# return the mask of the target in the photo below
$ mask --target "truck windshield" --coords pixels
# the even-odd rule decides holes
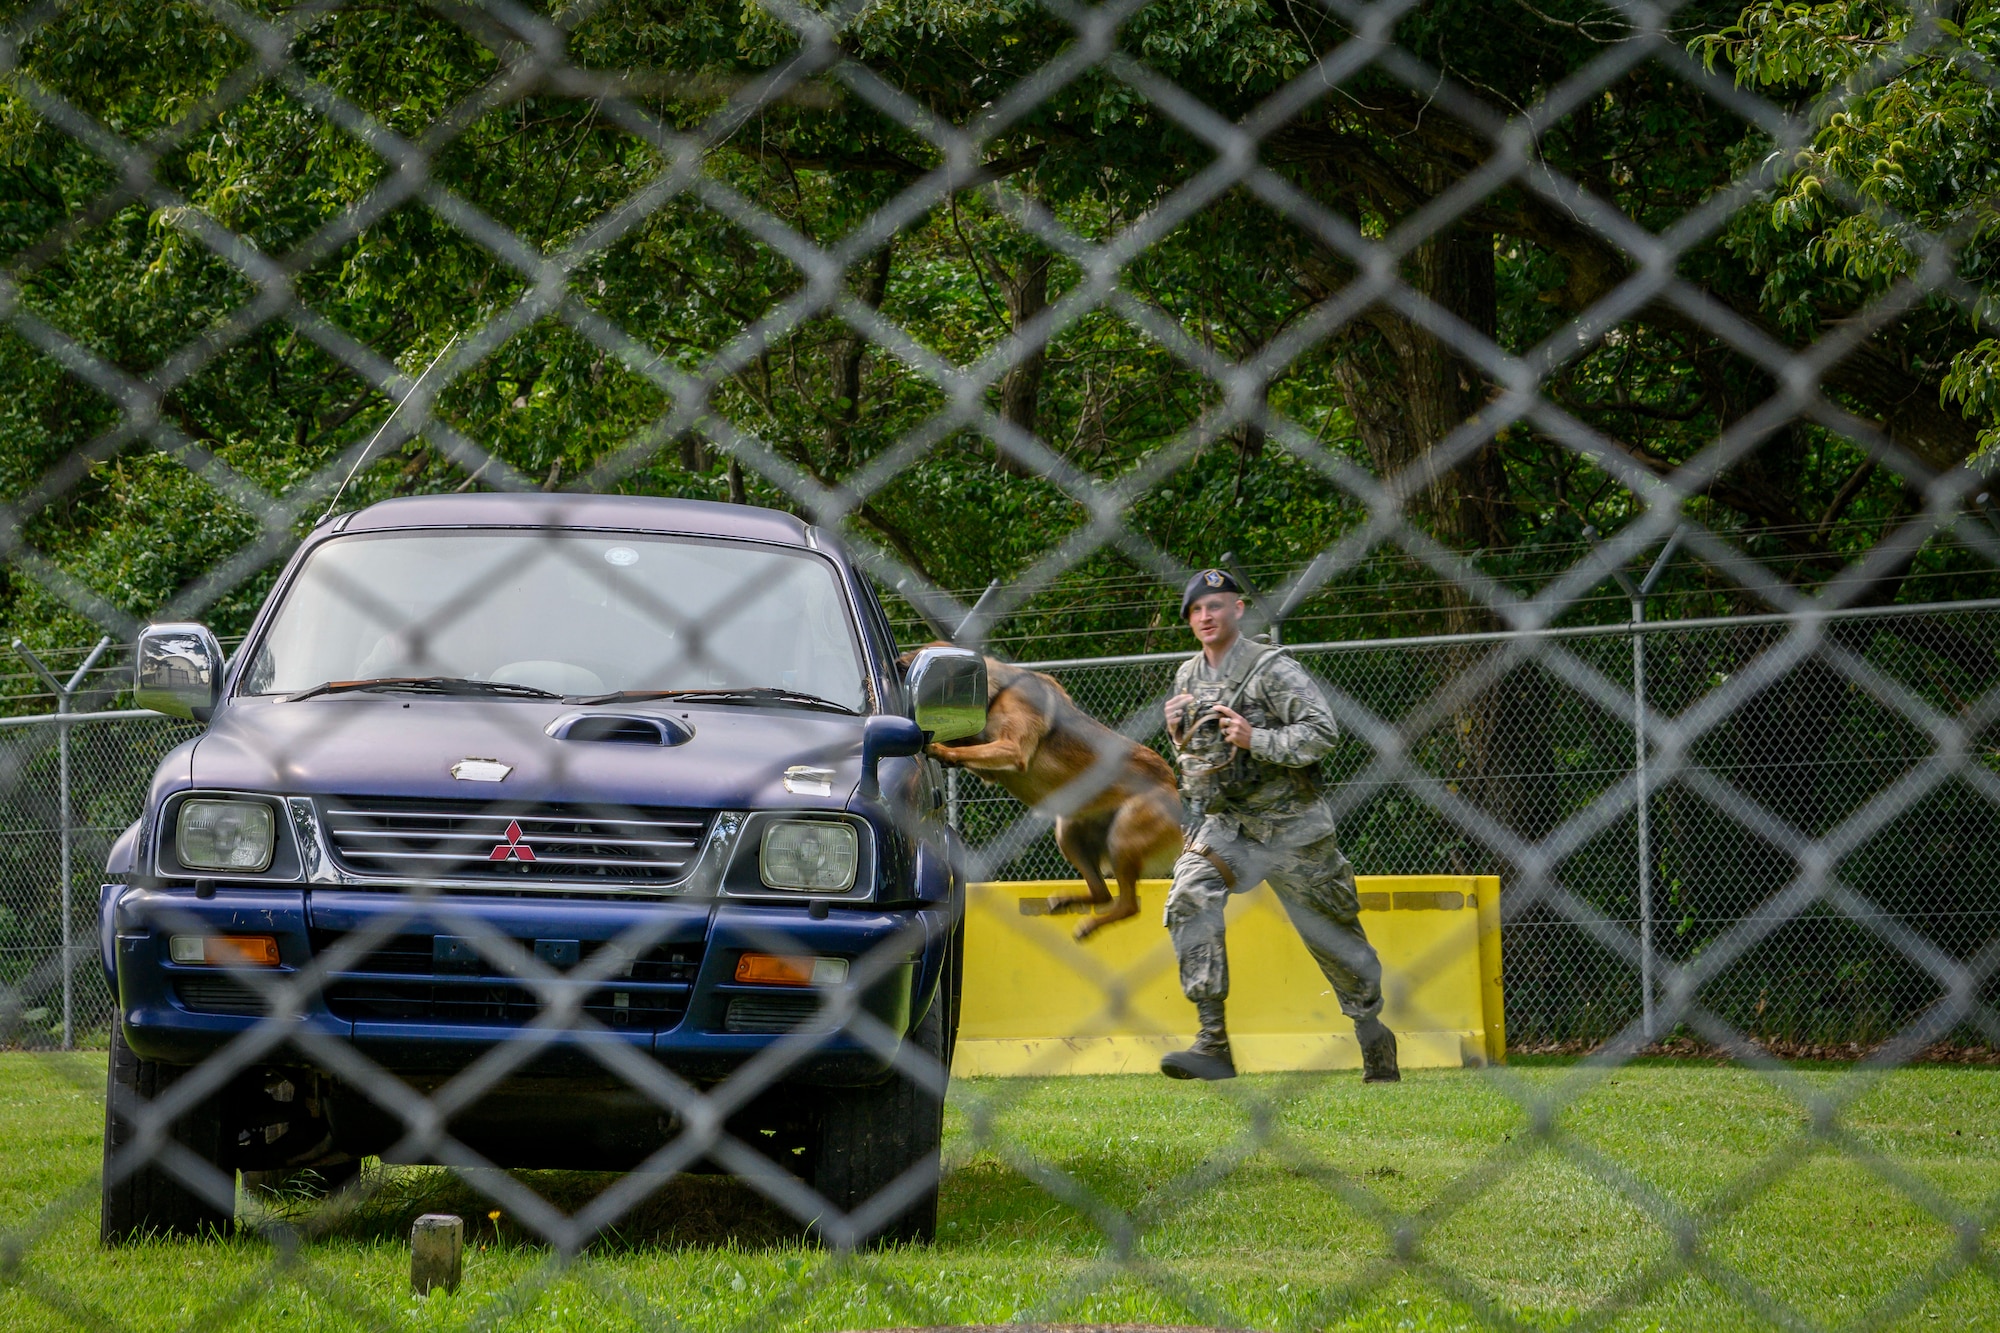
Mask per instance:
[[[417,533],[359,534],[326,542],[307,558],[257,647],[241,689],[249,694],[290,694],[331,682],[401,677],[446,677],[526,686],[568,696],[656,690],[775,689],[816,696],[858,712],[867,708],[863,671],[846,598],[831,567],[819,557],[742,544],[617,533],[476,529]]]

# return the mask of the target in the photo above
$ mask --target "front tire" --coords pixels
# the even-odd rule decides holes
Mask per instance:
[[[148,1236],[198,1236],[226,1234],[234,1217],[185,1186],[178,1177],[149,1162],[114,1182],[110,1168],[116,1155],[137,1136],[133,1121],[144,1106],[163,1094],[189,1070],[138,1057],[125,1042],[121,1024],[114,1024],[108,1073],[103,1154],[100,1240],[109,1247]],[[222,1117],[213,1097],[197,1105],[173,1125],[168,1137],[203,1161],[215,1165],[222,1156]]]
[[[928,1176],[923,1188],[898,1215],[854,1239],[857,1245],[876,1246],[892,1243],[930,1243],[936,1236],[944,1100],[898,1071],[877,1086],[829,1091],[823,1110],[811,1184],[817,1192],[844,1215],[856,1212],[915,1167]],[[923,1018],[907,1040],[916,1050],[948,1070],[952,1005],[942,984]]]

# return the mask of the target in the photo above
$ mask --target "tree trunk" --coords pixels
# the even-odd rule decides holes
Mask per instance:
[[[1468,556],[1506,546],[1507,479],[1494,441],[1483,440],[1454,463],[1435,457],[1435,450],[1488,402],[1488,386],[1473,364],[1430,330],[1385,306],[1377,306],[1348,335],[1335,360],[1335,373],[1374,469],[1383,479],[1407,478],[1406,519],[1446,546]],[[1553,794],[1525,775],[1546,767],[1542,720],[1549,683],[1536,667],[1513,670],[1463,707],[1452,721],[1452,734],[1433,756],[1438,771],[1466,799],[1524,837],[1540,837],[1554,824]],[[1404,280],[1424,297],[1488,340],[1497,336],[1494,236],[1487,232],[1453,227],[1418,246],[1404,264]],[[1492,629],[1492,617],[1456,583],[1440,590],[1447,633]],[[1474,669],[1494,648],[1474,645],[1448,651],[1446,679],[1454,679]],[[1479,854],[1479,869],[1493,867],[1491,855]],[[1449,182],[1441,177],[1428,183],[1440,190]]]
[[[1039,348],[1013,366],[1003,378],[1000,387],[1000,416],[1026,433],[1036,434],[1039,422],[1039,399],[1046,363],[1045,349]],[[1050,258],[1045,252],[1025,256],[1012,274],[1000,273],[1011,328],[1016,331],[1047,307]],[[1032,475],[1034,471],[1003,450],[997,452],[997,462],[1002,469],[1018,476]]]
[[[838,477],[854,464],[853,430],[860,413],[862,371],[872,343],[859,332],[848,328],[842,337],[835,339],[831,351],[829,368],[833,400],[831,416],[825,428],[826,473]],[[879,308],[885,294],[893,257],[894,242],[886,243],[871,256],[855,296],[870,308]]]
[[[1035,433],[1038,422],[1039,395],[1046,361],[1044,349],[1039,348],[1008,371],[1001,384],[1001,415],[1024,432]],[[1004,287],[1009,317],[1013,330],[1017,332],[1047,306],[1050,259],[1045,253],[1024,258]]]
[[[1504,544],[1505,480],[1493,442],[1483,442],[1463,461],[1448,467],[1431,457],[1434,449],[1486,403],[1488,388],[1473,365],[1427,329],[1386,307],[1374,307],[1350,336],[1334,368],[1376,473],[1387,480],[1415,467],[1418,483],[1405,504],[1408,517],[1445,544],[1461,551],[1490,550]],[[1405,279],[1411,287],[1488,339],[1495,336],[1497,316],[1492,235],[1452,230],[1417,247],[1405,265]],[[1481,628],[1471,606],[1459,597],[1451,613],[1452,631]]]

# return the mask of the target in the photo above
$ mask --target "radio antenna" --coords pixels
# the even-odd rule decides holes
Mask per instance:
[[[325,522],[333,513],[346,487],[405,404],[416,394],[430,374],[449,352],[459,339],[459,334],[455,332],[442,350],[436,355],[402,399],[398,400],[391,412],[357,458],[333,496],[326,511],[321,515],[316,524]]]

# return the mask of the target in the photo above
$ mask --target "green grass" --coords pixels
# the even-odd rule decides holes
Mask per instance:
[[[1839,1067],[1801,1068],[1789,1089],[1747,1070],[1686,1063],[1641,1063],[1605,1077],[1564,1060],[1523,1061],[1504,1074],[1415,1072],[1399,1086],[1363,1088],[1353,1075],[1257,1076],[1208,1087],[1140,1077],[964,1082],[953,1091],[939,1244],[844,1260],[799,1243],[788,1219],[734,1182],[704,1176],[671,1184],[583,1258],[565,1268],[448,1172],[423,1168],[371,1169],[369,1202],[290,1258],[264,1239],[149,1243],[107,1253],[95,1245],[102,1057],[0,1056],[0,1330],[221,1327],[302,1329],[843,1329],[1024,1319],[1237,1323],[1260,1328],[1452,1329],[1482,1327],[1481,1310],[1555,1328],[1625,1292],[1619,1329],[1767,1328],[1731,1274],[1813,1323],[1847,1325],[1923,1274],[1946,1275],[1892,1327],[2000,1329],[2000,1234],[1985,1239],[1971,1268],[1958,1265],[1953,1231],[1889,1180],[1991,1230],[2000,1219],[2000,1070],[1925,1066],[1862,1083]],[[407,1225],[419,1211],[459,1211],[473,1228],[463,1288],[420,1301],[407,1293]],[[1660,1210],[1710,1218],[1695,1273],[1678,1265]],[[581,1173],[523,1173],[546,1197],[573,1208],[606,1179]],[[1033,1158],[1109,1210],[1094,1218],[1016,1167]],[[1825,1131],[1815,1134],[1804,1091],[1858,1092]],[[1106,1228],[1133,1224],[1132,1262],[1120,1269]],[[1521,1099],[1563,1102],[1543,1135]],[[1397,1263],[1392,1233],[1411,1219],[1409,1261]]]

